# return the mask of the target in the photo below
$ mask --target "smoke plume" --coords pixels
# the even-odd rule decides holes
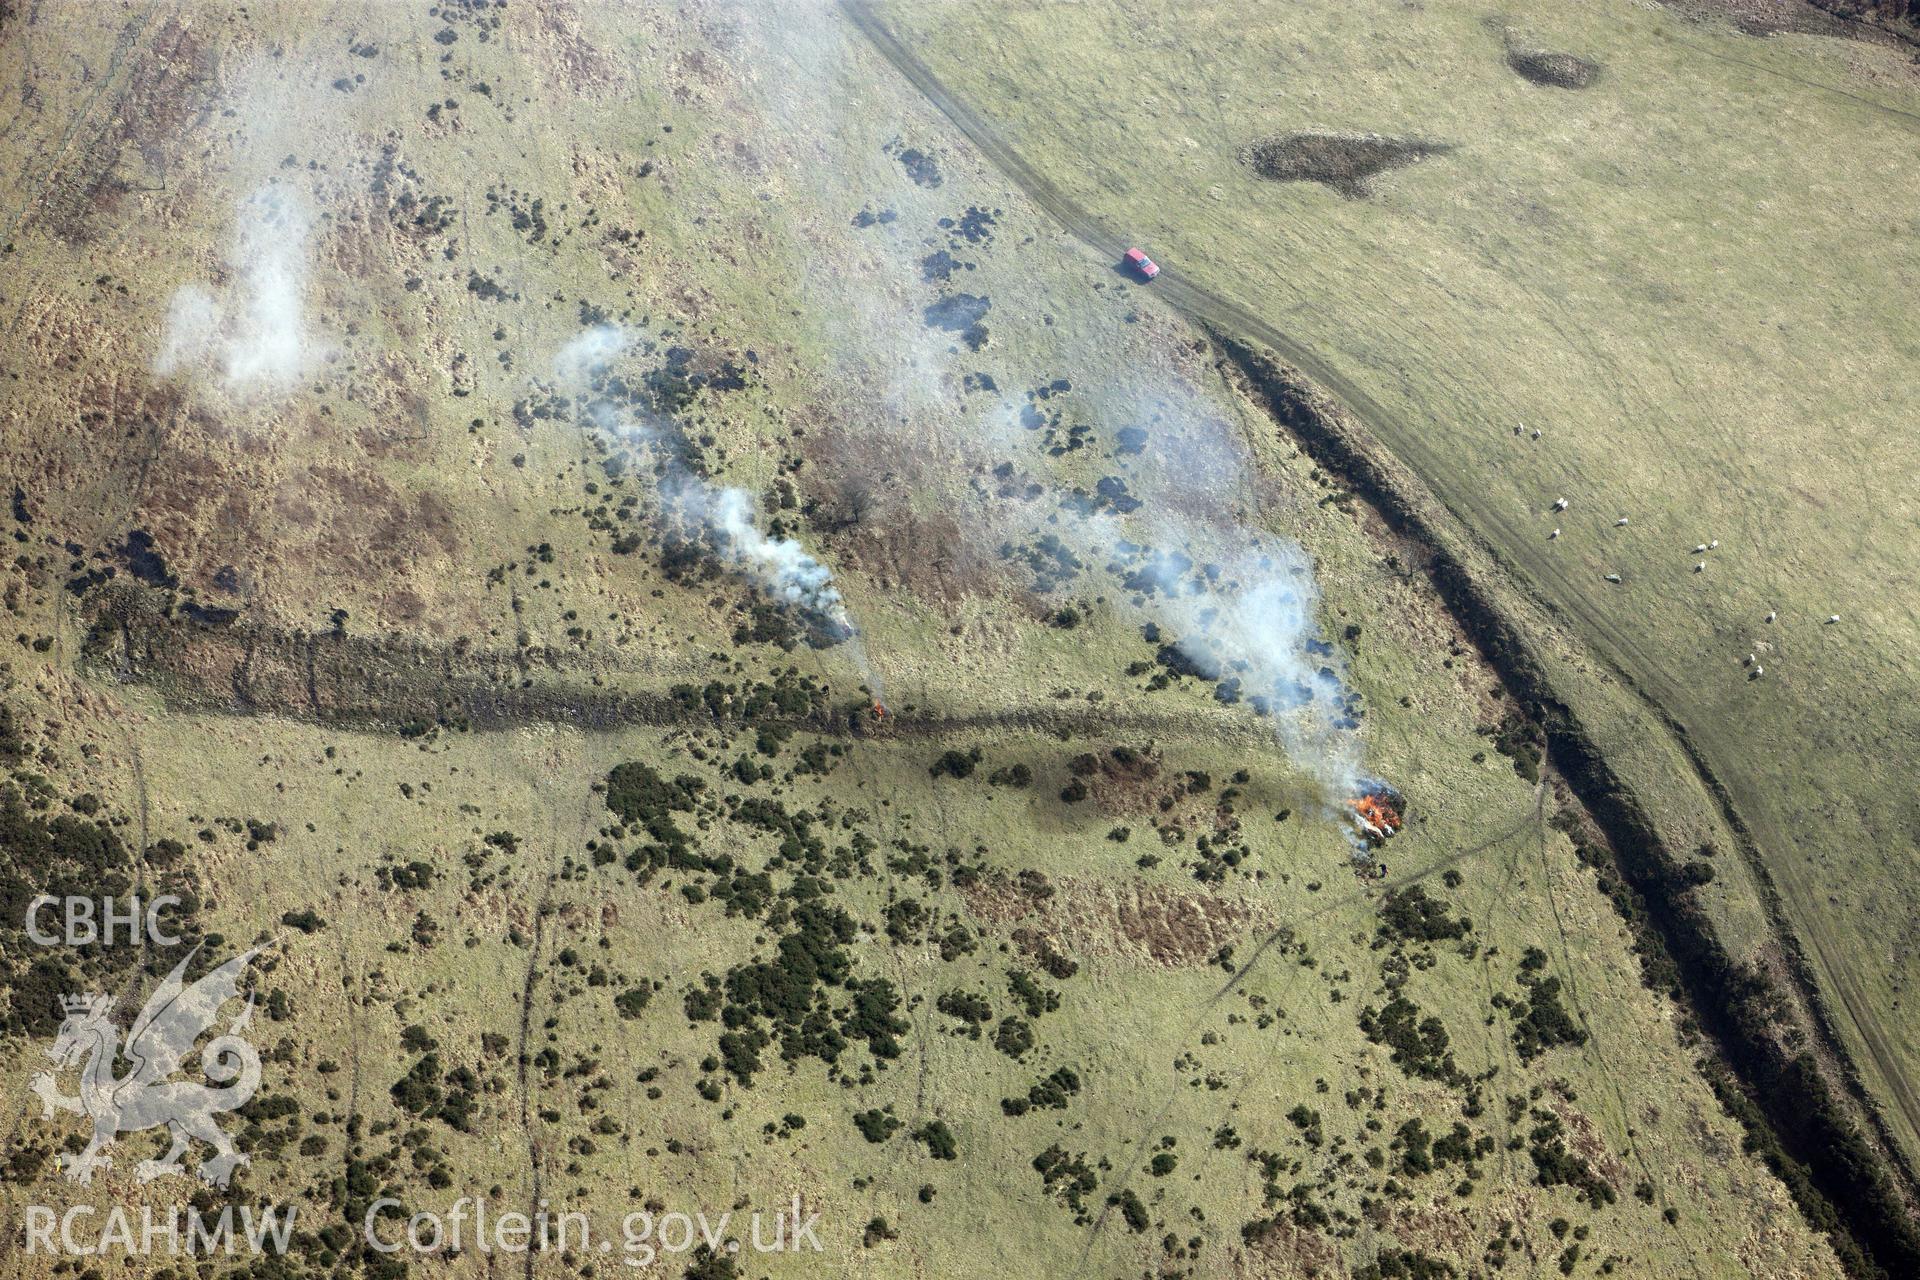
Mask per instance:
[[[183,285],[173,296],[153,368],[159,376],[170,377],[204,367],[217,369],[228,390],[283,387],[297,379],[314,356],[305,323],[306,245],[312,225],[303,200],[284,188],[269,183],[251,194],[237,212],[230,262],[236,280],[224,304],[200,284]]]
[[[661,448],[659,427],[603,398],[591,404],[585,417],[590,425],[630,444],[653,447],[663,467],[658,486],[660,501],[658,516],[702,532],[720,558],[781,604],[799,611],[834,638],[849,644],[871,687],[878,688],[855,627],[828,568],[793,538],[769,536],[755,524],[756,504],[746,489],[714,484],[690,470],[672,450]],[[618,326],[603,324],[589,328],[563,346],[554,359],[554,373],[561,386],[576,395],[588,393],[604,378],[611,364],[633,344],[632,335]]]
[[[1214,683],[1217,697],[1264,714],[1292,765],[1316,782],[1333,817],[1364,784],[1357,698],[1341,683],[1338,655],[1320,634],[1321,603],[1311,559],[1303,548],[1261,526],[1267,485],[1231,415],[1160,347],[1136,341],[1128,308],[1088,305],[1041,340],[1076,388],[1046,403],[965,391],[968,373],[1001,365],[992,352],[968,354],[923,322],[928,305],[952,293],[952,282],[926,273],[926,229],[965,200],[952,186],[910,175],[883,131],[909,123],[872,125],[859,90],[865,64],[855,35],[825,2],[746,6],[740,14],[762,128],[781,139],[765,153],[796,158],[784,178],[817,198],[791,207],[842,210],[850,188],[885,219],[821,218],[792,228],[797,243],[831,243],[841,271],[805,275],[796,285],[810,312],[834,336],[838,381],[878,397],[883,411],[859,416],[858,465],[909,473],[917,460],[945,459],[945,480],[961,491],[967,472],[1011,464],[1031,501],[974,507],[957,523],[980,563],[992,563],[1004,541],[1049,538],[1088,566],[1105,566],[1124,589],[1108,596],[1162,646],[1163,657]],[[1071,419],[1113,443],[1123,427],[1151,428],[1149,443],[1112,452],[1108,466],[1124,484],[1123,502],[1094,502],[1082,483],[1086,453],[1053,462],[1035,430],[1035,412],[1063,407]]]

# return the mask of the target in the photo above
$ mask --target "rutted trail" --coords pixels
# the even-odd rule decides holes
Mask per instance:
[[[1306,442],[1318,460],[1340,472],[1356,464],[1378,470],[1379,445],[1360,437],[1373,432],[1413,474],[1412,479],[1488,570],[1498,572],[1535,604],[1570,617],[1589,647],[1667,732],[1677,738],[1705,790],[1718,799],[1765,891],[1772,892],[1762,856],[1748,847],[1748,829],[1699,745],[1669,709],[1682,687],[1675,673],[1570,589],[1559,570],[1501,516],[1460,485],[1446,486],[1444,459],[1416,425],[1401,421],[1363,390],[1340,376],[1313,351],[1229,299],[1211,293],[1165,268],[1152,286],[1161,300],[1219,336],[1245,372],[1254,353],[1233,339],[1252,339],[1298,369],[1313,386],[1332,396],[1363,426],[1323,431],[1345,457],[1327,458],[1327,440]],[[955,94],[891,32],[866,0],[840,0],[844,13],[881,55],[963,134],[985,159],[1075,237],[1110,261],[1117,260],[1128,242],[1024,159],[995,128]],[[1863,1009],[1817,933],[1812,940],[1863,1047],[1888,1085],[1887,1104],[1897,1108],[1910,1132],[1920,1132],[1920,1103],[1904,1085],[1871,1009]],[[1830,1005],[1804,968],[1796,967],[1792,977],[1830,1050],[1895,1171],[1911,1193],[1913,1178],[1871,1100],[1861,1096],[1847,1046],[1831,1025]],[[1797,937],[1774,901],[1768,901],[1769,923],[1792,955],[1801,953]],[[1583,744],[1602,774],[1614,775],[1587,740]],[[1445,569],[1465,583],[1469,572],[1449,557]],[[1637,800],[1627,795],[1625,804],[1644,820]],[[1540,680],[1538,691],[1551,695],[1551,682]],[[1303,403],[1315,393],[1299,386]],[[1276,414],[1290,431],[1297,426]],[[1571,720],[1573,733],[1586,734]]]

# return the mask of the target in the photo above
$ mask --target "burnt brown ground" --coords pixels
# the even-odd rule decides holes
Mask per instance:
[[[1257,141],[1240,150],[1240,159],[1263,177],[1277,182],[1318,182],[1351,199],[1364,198],[1370,192],[1369,181],[1381,174],[1450,150],[1447,144],[1423,140],[1380,136],[1318,133],[1296,133]]]

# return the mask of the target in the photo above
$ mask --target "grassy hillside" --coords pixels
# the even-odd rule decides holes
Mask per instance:
[[[1910,609],[1903,604],[1914,491],[1899,457],[1911,400],[1913,212],[1901,161],[1914,129],[1914,68],[1896,47],[1817,35],[1745,36],[1718,21],[1625,5],[1504,9],[1497,18],[1459,10],[1310,4],[1263,23],[1236,6],[1187,7],[1177,15],[1123,7],[992,6],[886,11],[925,58],[1050,180],[1184,276],[1246,305],[1304,344],[1331,390],[1364,401],[1363,417],[1577,632],[1684,726],[1735,800],[1869,1076],[1910,1143],[1914,1117],[1904,1089],[1914,1047],[1898,1009],[1914,961],[1906,930],[1904,761],[1914,754]],[[1302,134],[1364,135],[1435,144],[1424,160],[1343,185],[1354,156],[1313,153],[1327,181],[1273,181],[1240,157],[1245,147]],[[1539,82],[1543,54],[1569,54],[1597,68],[1583,88]]]
[[[1554,802],[1495,761],[1447,769],[1451,784],[1393,854],[1396,883],[1439,909],[1431,941],[1346,872],[1328,832],[1268,814],[1293,788],[1248,754],[1193,736],[1157,739],[1152,773],[1095,777],[1090,799],[1071,806],[1054,798],[1075,753],[1136,743],[1129,737],[843,741],[826,778],[783,780],[812,735],[764,757],[743,726],[588,736],[550,729],[409,741],[289,723],[184,717],[134,703],[117,706],[90,768],[145,807],[144,822],[193,846],[204,928],[234,946],[262,932],[278,935],[262,1043],[275,1046],[240,1200],[293,1201],[313,1223],[357,1219],[367,1199],[324,1189],[355,1158],[413,1209],[444,1209],[458,1191],[490,1192],[498,1212],[541,1196],[614,1219],[656,1193],[669,1209],[780,1204],[795,1189],[823,1214],[833,1264],[890,1275],[929,1267],[969,1275],[984,1233],[1016,1230],[1022,1257],[1145,1266],[1170,1230],[1197,1274],[1402,1248],[1467,1262],[1486,1251],[1542,1266],[1566,1253],[1636,1269],[1719,1255],[1728,1273],[1827,1274],[1830,1267],[1708,1094],[1667,1006],[1644,991],[1626,934],[1546,815]],[[736,807],[750,797],[815,816],[832,904],[861,922],[849,948],[853,982],[886,979],[902,996],[892,1050],[786,1063],[770,1048],[751,1074],[729,1065],[722,1023],[689,1019],[688,995],[771,951],[797,872],[794,852]],[[681,822],[727,870],[626,868],[647,840],[620,839],[604,786],[614,765],[636,759],[707,785]],[[1401,1068],[1361,1028],[1397,992],[1452,1032],[1444,1057]],[[398,1089],[428,1054],[477,1078],[470,1112],[410,1117]],[[1542,963],[1581,1042],[1538,1045],[1504,1009]],[[1098,1182],[1080,1212],[1047,1196],[1031,1161],[1056,1143],[1083,1160]],[[1196,841],[1231,814],[1249,856],[1211,881]],[[1537,1186],[1538,1157],[1566,1149],[1607,1191]],[[1001,1106],[1065,1067],[1077,1082],[1060,1103],[1009,1117]],[[1474,1156],[1433,1162],[1405,1125],[1438,1138],[1464,1124]],[[1409,745],[1473,737],[1443,700]],[[1107,1197],[1131,1189],[1150,1220],[1135,1232],[1119,1216],[1092,1232]],[[955,1135],[959,1159],[939,1160],[909,1134],[937,1118]],[[937,751],[980,748],[970,778],[928,777]],[[764,866],[776,896],[719,898],[721,885]],[[872,1110],[902,1123],[875,1148],[854,1124]],[[744,756],[774,769],[772,784],[741,785],[730,763]],[[990,786],[984,775],[1018,763],[1033,769],[1031,787]],[[249,853],[232,831],[249,819],[277,830]],[[989,1011],[953,1017],[937,1006],[959,992]],[[1145,1168],[1164,1147],[1179,1165],[1159,1178]],[[630,1017],[614,998],[658,986]],[[901,1237],[860,1242],[877,1216]],[[1408,770],[1409,794],[1435,794],[1427,774]],[[34,1182],[33,1196],[70,1194],[60,1182]],[[44,1153],[37,1124],[14,1139]],[[1196,795],[1187,769],[1216,780]]]
[[[2,921],[9,1221],[31,1204],[176,1204],[182,1183],[135,1181],[152,1134],[127,1136],[88,1189],[59,1178],[82,1122],[43,1122],[29,1085],[56,1027],[49,996],[85,986],[137,1001],[195,940],[212,960],[258,941],[262,1096],[231,1126],[254,1163],[219,1202],[296,1204],[305,1236],[273,1275],[494,1274],[503,1261],[474,1254],[388,1261],[355,1243],[374,1197],[441,1212],[465,1194],[499,1212],[578,1207],[606,1231],[629,1212],[817,1209],[824,1255],[672,1257],[663,1274],[1443,1274],[1836,1275],[1841,1265],[1709,1087],[1713,1054],[1614,908],[1615,863],[1404,544],[1250,400],[1200,333],[1070,245],[830,10],[362,7],[324,16],[60,10],[18,17],[3,171],[12,181],[2,477],[13,491],[0,797],[9,903],[78,884],[181,892],[188,945],[41,955]],[[1251,705],[1268,653],[1201,673],[1171,643],[1211,624],[1192,600],[1268,573],[1305,593],[1307,657],[1357,714],[1328,743],[1288,737]],[[830,571],[859,637],[832,636],[687,517],[685,495],[739,487],[768,536],[792,535]],[[1321,747],[1400,789],[1409,826],[1360,873]],[[302,280],[287,375],[243,381],[251,288]],[[224,309],[205,350],[168,366],[185,286]],[[573,382],[555,356],[599,324],[622,325],[628,345]],[[1738,860],[1723,853],[1713,899],[1758,934]],[[549,1253],[532,1275],[615,1274],[626,1257]],[[264,246],[244,231],[264,189],[283,216]],[[1180,570],[1142,576],[1148,548],[1191,557]],[[10,1253],[23,1275],[72,1267]]]

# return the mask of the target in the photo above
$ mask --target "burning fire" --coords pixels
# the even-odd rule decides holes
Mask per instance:
[[[870,712],[872,719],[878,722],[884,721],[889,715],[888,708],[881,702],[876,700],[871,705]]]
[[[1346,802],[1351,811],[1351,816],[1357,830],[1368,843],[1376,846],[1382,844],[1403,827],[1403,818],[1395,802],[1396,798],[1389,790],[1382,788],[1350,799]]]

